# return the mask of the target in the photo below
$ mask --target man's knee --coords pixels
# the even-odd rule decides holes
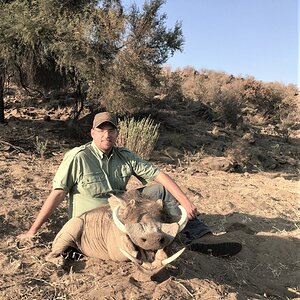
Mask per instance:
[[[162,199],[165,210],[167,211],[170,216],[176,218],[176,221],[180,216],[180,210],[178,206],[178,202],[168,190],[166,190],[164,186],[160,184],[153,184],[142,189],[141,195],[146,197],[150,199]]]
[[[142,189],[141,194],[141,195],[150,199],[160,199],[165,200],[166,196],[166,190],[163,185],[159,184],[152,184],[154,185],[147,186]]]

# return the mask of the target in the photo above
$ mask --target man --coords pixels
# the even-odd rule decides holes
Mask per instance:
[[[169,176],[148,162],[143,160],[125,148],[119,148],[115,146],[118,135],[117,119],[113,113],[103,112],[95,115],[91,132],[92,141],[82,146],[74,148],[67,153],[58,169],[53,181],[53,189],[43,205],[35,221],[26,233],[19,236],[21,238],[30,238],[34,236],[42,225],[62,201],[69,193],[69,217],[76,217],[87,211],[100,206],[106,205],[110,193],[117,195],[125,192],[127,183],[132,175],[138,178],[144,184],[153,181],[157,183],[138,189],[143,196],[164,200],[164,204],[171,216],[178,216],[178,202],[186,209],[189,218],[189,222],[183,232],[186,234],[190,249],[217,256],[229,256],[238,253],[241,249],[241,244],[224,240],[212,235],[211,229],[199,219],[197,209],[180,188]]]

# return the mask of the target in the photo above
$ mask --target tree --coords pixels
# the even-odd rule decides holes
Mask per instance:
[[[172,29],[167,29],[165,24],[166,15],[159,15],[159,9],[164,4],[164,0],[154,0],[145,3],[141,11],[136,5],[132,5],[127,11],[119,0],[86,1],[52,0],[15,0],[15,1],[1,1],[0,24],[0,59],[4,68],[10,75],[14,75],[16,82],[29,91],[40,89],[47,92],[51,89],[70,88],[82,95],[82,87],[85,86],[88,97],[106,107],[116,111],[126,111],[143,105],[143,101],[151,97],[154,86],[158,84],[158,76],[161,66],[176,51],[181,49],[183,43],[180,23]]]
[[[177,23],[172,30],[168,30],[165,25],[166,15],[159,15],[159,10],[164,1],[158,0],[145,3],[141,11],[135,4],[131,7],[125,21],[123,32],[124,32],[120,47],[115,57],[114,63],[108,67],[108,75],[104,77],[103,85],[96,85],[101,87],[101,91],[98,88],[99,96],[108,108],[112,110],[126,111],[143,107],[145,101],[154,96],[154,87],[159,86],[159,75],[161,71],[161,67],[174,52],[181,49],[183,41],[182,38],[181,25]]]
[[[4,63],[0,58],[0,123],[4,124],[3,123],[5,122],[4,113],[4,93],[5,75]]]

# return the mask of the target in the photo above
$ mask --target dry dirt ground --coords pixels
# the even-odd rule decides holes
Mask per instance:
[[[45,256],[49,253],[52,240],[66,220],[66,202],[59,207],[44,226],[32,244],[21,246],[17,244],[16,236],[29,228],[51,188],[52,179],[65,151],[83,142],[67,136],[70,131],[63,123],[66,112],[60,113],[59,108],[33,106],[24,108],[21,102],[8,97],[6,101],[6,116],[8,123],[0,127],[0,299],[177,299],[300,299],[300,273],[299,180],[298,172],[299,146],[299,131],[295,128],[288,142],[261,127],[255,131],[251,131],[251,139],[243,133],[226,131],[201,119],[198,113],[189,118],[194,111],[175,113],[162,110],[161,117],[163,131],[152,161],[172,176],[199,208],[203,218],[217,234],[227,232],[236,240],[243,244],[243,251],[231,258],[217,258],[187,250],[173,263],[173,267],[163,271],[154,282],[137,282],[130,276],[136,268],[131,262],[125,263],[87,259],[69,262],[63,271],[45,262]],[[247,140],[248,146],[247,162],[241,163],[241,147],[245,147],[242,137]],[[41,144],[48,140],[45,155],[41,157]],[[239,155],[238,163],[233,163],[234,155]],[[235,144],[240,136],[242,144]],[[36,144],[36,135],[40,143]],[[137,184],[133,180],[132,187]],[[182,128],[183,124],[190,127]]]

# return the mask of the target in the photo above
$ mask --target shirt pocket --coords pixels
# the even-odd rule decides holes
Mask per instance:
[[[94,198],[97,198],[105,196],[109,190],[108,184],[105,175],[100,173],[96,173],[98,174],[90,174],[84,175],[79,185],[79,191],[80,193],[88,195]]]
[[[126,188],[126,186],[132,174],[132,172],[131,168],[127,165],[122,165],[122,166],[116,169],[114,173],[114,181],[116,184],[116,188],[123,190],[127,189]]]

